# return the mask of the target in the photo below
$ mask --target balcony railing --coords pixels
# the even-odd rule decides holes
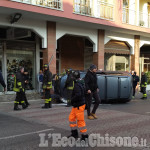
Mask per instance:
[[[34,5],[44,7],[53,9],[62,10],[63,9],[62,6],[63,3],[62,0],[10,0],[13,1],[22,3],[31,4],[29,5]]]
[[[142,12],[139,12],[139,26],[141,26],[145,27],[150,28],[150,15],[146,13]]]
[[[114,6],[115,5],[111,4],[98,0],[98,6],[97,4],[98,9],[97,7],[98,12],[98,16],[103,19],[114,20]]]
[[[110,20],[114,20],[114,5],[112,4],[107,3],[101,0],[94,1],[92,0],[74,0],[74,5],[73,9],[74,7],[73,11],[74,13],[88,16],[104,19]],[[96,4],[93,3],[96,2]]]
[[[78,14],[91,16],[92,14],[91,15],[92,10],[92,6],[90,4],[90,0],[74,0],[74,10],[73,11]]]
[[[123,12],[122,19],[123,23],[125,23],[133,25],[140,26],[148,28],[150,28],[150,14],[142,12],[137,12],[137,11],[125,8],[123,8]]]
[[[136,25],[137,24],[136,21],[137,23],[136,18],[136,12],[137,11],[126,8],[123,8],[122,19],[123,23],[131,24],[132,25]]]

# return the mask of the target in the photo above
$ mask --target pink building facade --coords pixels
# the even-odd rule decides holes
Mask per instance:
[[[140,75],[142,71],[146,72],[150,71],[150,30],[149,3],[141,0],[64,0],[1,0],[0,3],[0,68],[7,84],[7,90],[12,91],[13,76],[19,66],[22,65],[29,71],[30,79],[31,83],[27,90],[36,90],[37,84],[37,74],[44,64],[49,62],[52,56],[53,56],[50,66],[51,73],[60,73],[69,68],[84,70],[88,69],[89,65],[93,63],[97,65],[99,69],[117,71],[128,71],[135,70]]]

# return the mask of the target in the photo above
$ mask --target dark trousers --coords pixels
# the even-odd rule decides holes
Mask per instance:
[[[50,89],[45,89],[45,99],[50,99],[51,98]]]
[[[98,107],[100,103],[100,98],[97,91],[94,91],[96,92],[92,92],[91,94],[86,94],[86,100],[87,110],[87,114],[89,117],[91,113],[90,109],[92,101],[92,96],[95,100],[95,103],[93,108],[92,113],[95,114]]]
[[[20,104],[25,103],[26,97],[25,92],[16,92],[16,97],[15,102],[19,104],[20,102]]]
[[[67,104],[70,105],[71,105],[71,101],[72,93],[73,90],[71,90],[67,89]]]
[[[136,87],[137,86],[133,85],[133,96],[135,96],[135,91]]]
[[[147,87],[141,87],[141,92],[143,93],[143,97],[147,97],[146,88]]]
[[[28,105],[29,105],[25,92],[23,92],[25,104]]]

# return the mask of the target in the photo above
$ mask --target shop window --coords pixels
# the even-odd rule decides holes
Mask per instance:
[[[147,72],[148,68],[148,65],[146,64],[144,64],[144,72]]]
[[[56,72],[59,73],[59,60],[56,60]]]
[[[114,70],[119,71],[124,71],[125,69],[125,63],[116,63],[116,67],[115,65],[116,69]]]
[[[43,59],[40,59],[40,70],[43,70]]]
[[[41,49],[40,54],[40,70],[43,70],[43,51]]]
[[[43,52],[40,52],[40,58],[43,58]]]
[[[23,66],[28,73],[27,77],[29,82],[26,86],[26,90],[33,90],[35,86],[35,70],[34,59],[35,61],[34,57],[34,53],[33,51],[17,50],[7,50],[7,90],[9,91],[13,91],[14,81],[14,76],[18,70],[19,68],[19,66]]]
[[[129,56],[127,55],[111,54],[106,54],[105,52],[105,70],[116,71],[129,71]]]

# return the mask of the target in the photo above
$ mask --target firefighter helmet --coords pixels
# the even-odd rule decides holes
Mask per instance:
[[[48,64],[44,64],[43,68],[44,66],[44,68],[48,68]]]
[[[67,69],[66,72],[68,73],[72,73],[73,70],[70,68],[71,69]]]
[[[73,75],[75,79],[81,78],[80,77],[80,72],[78,71],[74,71]]]

